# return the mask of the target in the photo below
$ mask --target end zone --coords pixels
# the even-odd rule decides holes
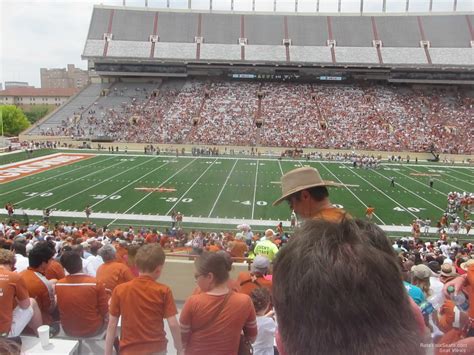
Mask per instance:
[[[5,165],[0,167],[0,184],[2,184],[17,180],[22,178],[28,176],[43,172],[48,170],[67,165],[97,156],[93,154],[59,153],[54,154],[21,162]]]

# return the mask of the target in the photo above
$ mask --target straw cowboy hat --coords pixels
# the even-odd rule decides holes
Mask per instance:
[[[303,168],[298,168],[291,171],[282,176],[281,180],[282,192],[282,196],[273,203],[273,206],[277,205],[291,195],[297,192],[314,187],[323,186],[332,186],[337,187],[346,186],[343,184],[337,183],[333,181],[322,180],[322,179],[319,173],[315,168],[309,167],[301,167]]]

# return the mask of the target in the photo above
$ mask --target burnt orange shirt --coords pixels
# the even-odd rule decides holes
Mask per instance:
[[[218,246],[214,245],[210,245],[207,247],[205,248],[210,252],[217,252],[221,250]]]
[[[120,355],[158,352],[165,351],[167,347],[167,340],[163,320],[176,315],[177,311],[171,289],[166,285],[158,283],[150,277],[142,275],[136,278],[131,281],[117,286],[114,291],[111,298],[109,310],[111,315],[117,317],[122,316],[122,323],[120,345]]]
[[[28,290],[25,282],[19,274],[2,268],[0,268],[0,333],[10,333],[12,322],[12,314],[13,310],[16,306],[16,299],[22,301],[29,298]]]
[[[233,243],[233,245],[229,253],[233,257],[238,257],[243,258],[246,251],[247,253],[248,249],[248,248],[245,242],[239,240],[235,240]]]
[[[366,210],[366,215],[372,215],[375,210],[376,209],[372,207],[368,207]]]
[[[26,284],[30,297],[35,299],[41,311],[43,322],[43,324],[50,325],[52,322],[51,312],[55,309],[54,292],[53,290],[51,294],[46,284],[35,274],[36,269],[29,267],[20,273]],[[48,284],[50,282],[43,276]],[[53,288],[52,284],[49,284],[52,290]]]
[[[185,354],[190,355],[236,355],[239,347],[240,336],[242,329],[248,337],[255,337],[257,334],[256,316],[253,304],[249,296],[241,293],[232,293],[221,312],[216,317],[216,313],[222,303],[225,299],[226,295],[211,295],[204,293],[191,296],[186,302],[180,316],[180,320],[183,342],[186,346]],[[210,322],[210,326],[205,326]]]
[[[51,260],[51,261],[48,265],[45,272],[45,275],[48,280],[54,279],[59,280],[65,277],[65,273],[64,269],[61,264],[57,261],[55,260]]]
[[[104,285],[97,282],[97,279],[81,273],[70,275],[58,281],[56,287],[57,302],[64,331],[69,335],[79,337],[92,335],[98,331],[104,323],[104,319],[108,312],[108,298],[106,294]]]
[[[127,282],[133,279],[133,274],[128,266],[117,261],[113,260],[114,261],[109,261],[103,264],[98,268],[96,273],[96,277],[99,283],[104,283],[105,287],[108,292],[112,292],[117,285]]]
[[[128,255],[128,252],[126,248],[119,246],[117,246],[116,249],[116,259],[118,262],[126,264],[125,256]]]
[[[315,219],[319,219],[318,218],[326,220],[330,222],[341,222],[345,216],[347,218],[351,218],[351,217],[345,210],[338,208],[334,207],[330,207],[321,210],[315,215],[311,218]]]
[[[246,294],[250,296],[251,292],[256,288],[262,287],[268,289],[269,292],[272,293],[272,280],[267,280],[262,276],[258,276],[254,282],[251,281],[252,279],[250,272],[240,272],[237,279],[239,283],[240,287],[240,292]]]

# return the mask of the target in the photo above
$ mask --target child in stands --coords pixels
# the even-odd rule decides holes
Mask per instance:
[[[109,307],[110,317],[107,332],[105,350],[105,355],[111,355],[116,333],[119,317],[122,317],[121,328],[120,355],[143,353],[166,354],[167,350],[167,340],[163,320],[166,319],[172,334],[176,350],[178,355],[183,354],[179,325],[176,318],[177,310],[171,290],[168,286],[155,282],[161,274],[165,260],[165,255],[162,248],[157,244],[146,244],[138,250],[135,259],[135,263],[139,270],[139,276],[131,281],[118,285],[113,291]]]

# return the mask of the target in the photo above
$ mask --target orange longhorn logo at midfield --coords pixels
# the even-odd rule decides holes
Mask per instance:
[[[173,188],[155,187],[139,187],[134,189],[136,190],[148,192],[174,192],[177,190]]]

